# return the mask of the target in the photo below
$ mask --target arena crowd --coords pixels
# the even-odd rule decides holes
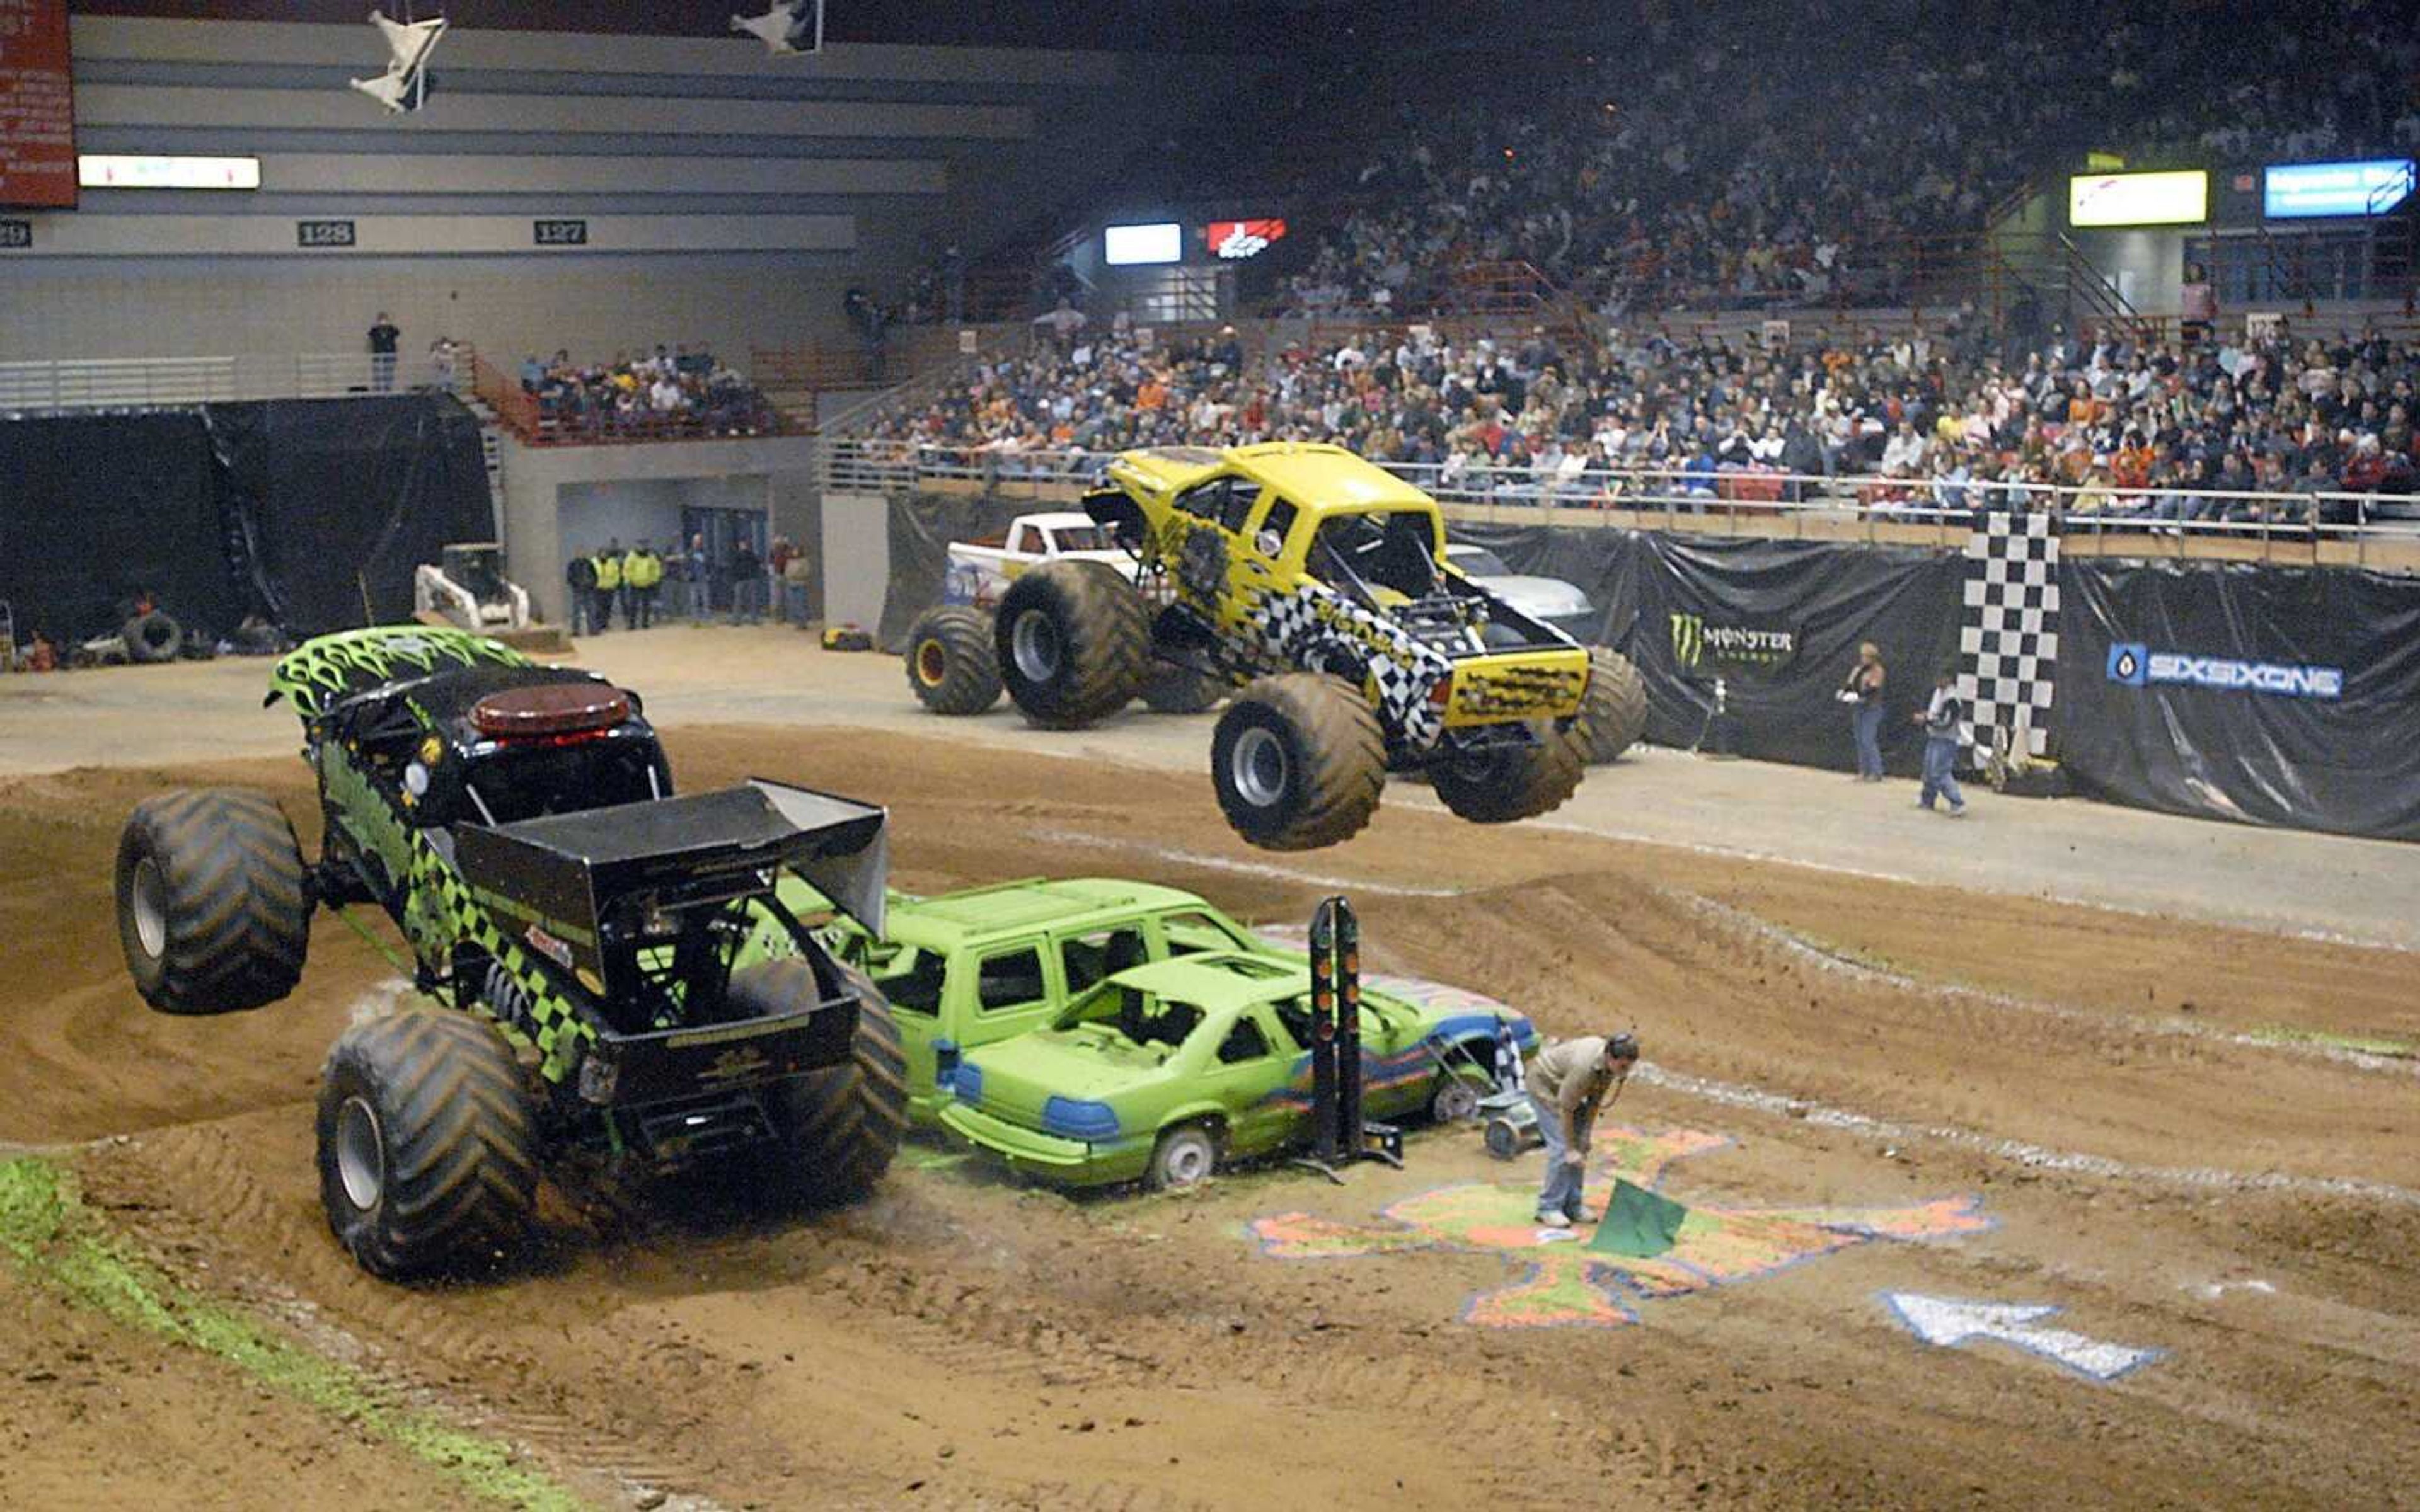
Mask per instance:
[[[1779,498],[1801,490],[1762,474],[1853,479],[1861,501],[1882,508],[2026,502],[2041,485],[2064,486],[2060,507],[2077,515],[2164,521],[2346,519],[2360,506],[2316,494],[2410,494],[2420,448],[2412,428],[2420,347],[2373,333],[2134,346],[2121,339],[2057,339],[2011,362],[1990,352],[1968,320],[1952,317],[1939,332],[1829,341],[1775,351],[1718,339],[1610,331],[1604,341],[1567,344],[1539,327],[1515,339],[1454,342],[1424,327],[1393,328],[1252,352],[1233,331],[1147,347],[1120,332],[1040,342],[1031,355],[983,364],[925,403],[881,417],[868,433],[876,446],[927,448],[1005,473],[1088,473],[1096,455],[1138,446],[1331,440],[1383,462],[1411,465],[1442,494],[1600,501],[1627,493]],[[2187,498],[2187,491],[2287,494],[2282,500]]]
[[[780,428],[768,400],[742,377],[718,361],[706,347],[684,345],[669,349],[660,344],[633,357],[628,350],[618,352],[611,363],[577,363],[561,348],[549,361],[529,354],[520,368],[520,387],[537,400],[541,422],[562,431],[595,436],[646,432],[721,437],[756,435]]]

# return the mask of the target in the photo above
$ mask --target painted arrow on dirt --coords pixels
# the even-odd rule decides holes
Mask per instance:
[[[2055,1305],[1998,1304],[1926,1296],[1901,1292],[1884,1292],[1880,1299],[1922,1342],[1938,1347],[1955,1347],[1974,1338],[1995,1340],[2025,1350],[2096,1381],[2109,1381],[2164,1356],[2164,1350],[2115,1344],[2066,1330],[2040,1326],[2039,1320],[2060,1313]]]

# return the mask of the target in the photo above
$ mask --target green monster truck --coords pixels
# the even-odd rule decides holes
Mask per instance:
[[[1044,561],[1007,584],[992,625],[998,676],[1027,718],[1047,728],[1082,728],[1124,707],[1156,662],[1215,675],[1238,688],[1214,730],[1211,767],[1217,796],[1230,824],[1249,843],[1298,851],[1336,843],[1360,831],[1375,810],[1388,770],[1422,771],[1451,811],[1481,824],[1518,821],[1559,807],[1582,780],[1594,726],[1628,721],[1637,696],[1636,671],[1612,652],[1592,653],[1471,579],[1445,557],[1442,512],[1427,494],[1340,447],[1282,441],[1224,450],[1166,447],[1119,455],[1084,506],[1140,563],[1135,582],[1101,562]],[[947,675],[942,646],[929,671]]]
[[[903,1051],[885,1001],[866,978],[832,958],[783,894],[881,930],[887,848],[882,810],[769,781],[675,797],[668,765],[636,697],[586,671],[539,667],[497,641],[456,629],[397,625],[312,640],[275,665],[271,686],[301,714],[325,824],[320,858],[306,863],[288,820],[268,797],[231,789],[174,792],[142,802],[124,825],[116,859],[116,906],[125,958],[142,996],[166,1013],[210,1013],[256,1008],[289,994],[302,971],[312,908],[374,902],[389,914],[412,949],[415,987],[433,1003],[357,1023],[337,1039],[324,1066],[317,1125],[321,1196],[332,1229],[366,1270],[395,1279],[461,1268],[508,1247],[530,1219],[540,1165],[554,1158],[724,1174],[772,1203],[841,1201],[866,1193],[888,1166],[906,1124]]]

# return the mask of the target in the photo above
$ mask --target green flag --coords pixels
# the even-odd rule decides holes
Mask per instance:
[[[1645,1258],[1670,1251],[1687,1211],[1683,1205],[1620,1179],[1603,1217],[1589,1243],[1590,1249],[1624,1257]]]

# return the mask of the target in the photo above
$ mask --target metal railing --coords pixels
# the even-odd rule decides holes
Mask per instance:
[[[1962,543],[1978,511],[2051,512],[2071,540],[2103,536],[2164,541],[2180,555],[2192,544],[2232,543],[2235,555],[2317,557],[2326,545],[2366,563],[2371,548],[2390,547],[2420,567],[2420,499],[2361,493],[2140,489],[1964,479],[1795,474],[1762,469],[1624,468],[1541,475],[1495,469],[1480,475],[1444,464],[1380,462],[1467,518],[1539,519],[1704,532],[1904,540],[1915,526],[1944,546]],[[1066,500],[1097,484],[1113,453],[953,447],[830,436],[821,455],[828,487],[889,492],[938,483],[1016,497]]]
[[[427,353],[382,359],[367,353],[254,354],[128,359],[67,359],[0,363],[0,410],[37,410],[167,406],[241,400],[362,396],[438,388],[459,394],[468,390],[473,354],[459,347],[450,371]]]

